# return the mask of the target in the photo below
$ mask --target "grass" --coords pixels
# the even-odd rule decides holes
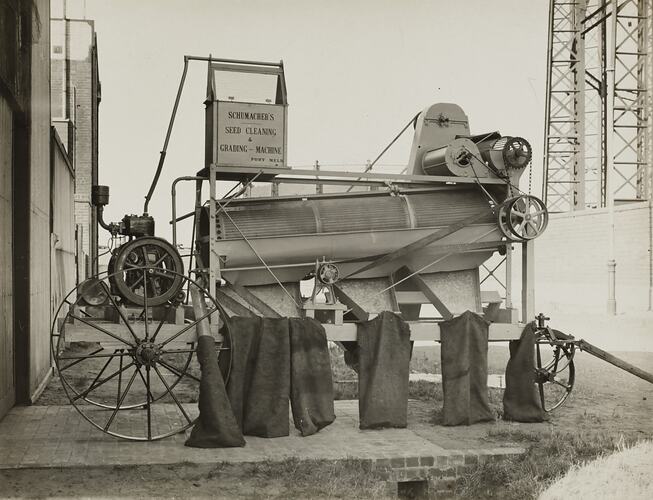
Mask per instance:
[[[568,431],[558,431],[546,433],[529,432],[502,429],[489,431],[488,436],[527,445],[527,452],[523,455],[501,461],[496,461],[479,464],[461,478],[456,491],[458,497],[472,499],[492,499],[519,500],[535,498],[547,487],[566,473],[572,466],[581,464],[619,449],[635,440],[625,440],[623,435],[588,432],[580,433]]]
[[[349,459],[334,461],[308,460],[302,460],[295,458],[290,458],[280,462],[273,462],[267,461],[246,466],[244,473],[262,485],[269,483],[271,477],[276,482],[284,486],[279,492],[278,498],[347,498],[355,499],[384,498],[384,483],[378,473],[372,466],[371,462]]]
[[[209,483],[223,484],[244,478],[256,493],[256,497],[275,498],[343,498],[352,499],[385,498],[385,484],[378,470],[375,470],[370,461],[347,459],[331,461],[308,459],[292,458],[276,461],[267,460],[261,462],[238,464],[218,464],[209,470],[181,475],[195,485],[205,485]]]
[[[441,365],[439,353],[439,350],[432,349],[433,352],[427,351],[423,349],[414,349],[410,364],[410,373],[420,373],[437,374],[441,373]]]
[[[374,469],[369,461],[346,459],[335,461],[304,460],[290,458],[284,460],[237,464],[219,464],[215,465],[188,463],[148,466],[130,466],[75,468],[0,470],[0,498],[28,497],[45,498],[54,495],[60,497],[99,497],[168,498],[267,498],[271,499],[300,498],[322,499],[331,498],[356,499],[389,499],[381,472]]]

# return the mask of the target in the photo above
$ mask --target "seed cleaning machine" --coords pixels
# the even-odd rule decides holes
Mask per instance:
[[[495,253],[510,254],[513,241],[525,245],[545,230],[549,216],[541,200],[521,192],[517,186],[532,157],[531,147],[525,139],[494,132],[472,135],[467,117],[459,105],[443,103],[432,105],[413,118],[414,138],[407,169],[411,174],[388,174],[296,169],[285,166],[285,120],[288,105],[282,64],[210,61],[206,118],[206,166],[196,177],[176,179],[196,181],[195,238],[197,265],[208,273],[208,289],[230,313],[281,316],[311,315],[324,321],[332,339],[353,340],[354,325],[346,320],[361,320],[385,310],[401,312],[406,319],[419,322],[421,304],[433,304],[442,319],[469,309],[482,313],[482,303],[490,303],[493,319],[518,326],[508,297],[508,308],[499,309],[496,294],[480,294],[479,267]],[[250,103],[220,100],[218,84],[222,72],[258,73],[276,77],[274,100]],[[242,187],[237,195],[216,199],[217,185],[223,181],[238,181]],[[271,196],[240,196],[254,183],[272,183]],[[434,325],[422,321],[414,327],[414,335],[432,339]],[[310,278],[315,282],[311,298],[302,299],[300,283]],[[173,188],[173,244],[176,244],[176,194]],[[201,183],[209,181],[209,202],[201,197]],[[279,196],[279,186],[296,189]],[[265,137],[249,133],[258,130],[268,131]],[[508,326],[496,328],[505,337]]]
[[[472,134],[466,113],[456,104],[440,103],[429,106],[408,122],[415,132],[406,173],[382,174],[366,170],[353,172],[288,168],[286,155],[287,97],[283,64],[185,56],[183,73],[156,173],[146,198],[143,215],[126,215],[119,223],[104,223],[101,210],[109,201],[108,187],[96,186],[93,199],[101,226],[110,232],[115,242],[107,272],[79,284],[61,304],[52,328],[53,355],[63,386],[71,402],[91,424],[110,435],[135,440],[151,440],[173,435],[191,426],[197,411],[195,401],[200,376],[194,358],[197,334],[212,334],[228,365],[231,316],[314,317],[323,323],[330,341],[356,341],[356,323],[386,310],[398,312],[409,322],[412,340],[439,340],[438,322],[470,309],[490,320],[489,341],[518,340],[525,323],[534,319],[532,243],[546,228],[549,214],[541,200],[519,190],[519,180],[531,163],[531,146],[524,138],[494,133]],[[202,61],[208,65],[206,109],[205,167],[195,175],[179,177],[172,183],[172,244],[156,236],[148,207],[163,166],[189,62]],[[545,410],[556,408],[565,400],[574,385],[574,340],[547,328],[539,316],[536,379]],[[496,255],[506,263],[505,293],[481,291],[480,268]],[[511,269],[514,247],[522,247],[522,323],[512,303]],[[183,180],[195,183],[195,207],[187,213],[177,215],[176,189]],[[187,275],[178,248],[178,222],[193,221]],[[229,86],[229,77],[236,75],[256,80],[254,87]],[[432,305],[436,317],[425,318],[421,306]],[[270,186],[270,196],[251,196],[263,186]],[[218,196],[221,187],[230,183],[234,186],[226,196]],[[208,200],[202,192],[208,184]]]

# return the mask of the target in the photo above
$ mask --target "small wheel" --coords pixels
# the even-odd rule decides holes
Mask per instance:
[[[551,344],[544,338],[536,341],[536,358],[535,381],[539,394],[542,407],[545,412],[550,412],[561,406],[567,399],[573,388],[575,380],[575,368],[573,359],[575,351],[574,345],[568,344]]]
[[[70,291],[57,310],[51,330],[51,346],[54,363],[65,393],[71,403],[86,420],[101,431],[113,436],[129,440],[146,441],[161,439],[183,431],[192,426],[197,415],[196,401],[199,392],[200,372],[196,358],[195,328],[200,321],[221,322],[222,342],[215,342],[225,380],[229,377],[231,358],[228,348],[230,335],[229,321],[221,305],[194,281],[182,275],[181,284],[198,288],[207,311],[203,317],[195,318],[193,314],[187,319],[184,306],[172,300],[161,306],[153,306],[149,303],[148,288],[144,289],[144,306],[127,306],[117,303],[109,290],[109,277],[104,274],[90,279],[95,287],[102,286],[107,293],[108,304],[90,307],[78,290],[89,285],[85,282]],[[148,268],[133,268],[134,272],[147,273]]]
[[[507,168],[514,169],[521,169],[527,166],[532,158],[532,149],[529,143],[524,138],[518,137],[512,137],[507,140],[502,152],[504,164]]]
[[[182,290],[183,262],[177,250],[169,243],[161,238],[149,237],[142,237],[133,240],[119,247],[116,252],[111,264],[112,277],[110,279],[112,284],[119,295],[130,303],[142,306],[144,302],[145,289],[146,289],[150,306],[162,305],[179,294]],[[135,268],[147,268],[146,275]]]
[[[322,263],[319,267],[317,275],[318,280],[323,284],[327,285],[331,285],[337,282],[339,278],[339,271],[336,265],[332,263]]]
[[[510,199],[505,202],[499,207],[498,216],[498,222],[501,229],[506,237],[523,241],[531,240],[542,234],[548,225],[549,215],[545,205],[539,198],[529,195],[522,195]]]

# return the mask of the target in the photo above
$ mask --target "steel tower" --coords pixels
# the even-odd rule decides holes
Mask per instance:
[[[550,0],[544,150],[544,173],[543,197],[551,212],[562,212],[607,206],[611,204],[651,199],[653,176],[652,170],[653,135],[652,100],[653,86],[653,0]]]

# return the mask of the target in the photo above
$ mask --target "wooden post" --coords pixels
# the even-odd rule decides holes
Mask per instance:
[[[323,194],[323,184],[319,182],[319,177],[315,177],[318,182],[316,184],[316,194]],[[318,171],[320,170],[319,160],[318,162],[316,159],[315,164],[315,170]]]
[[[576,343],[579,349],[592,355],[613,365],[638,377],[651,383],[653,383],[653,374],[649,373],[591,344],[580,338]],[[555,330],[554,335],[556,339],[575,341],[574,337]]]
[[[227,282],[229,287],[240,297],[257,310],[265,317],[274,318],[279,318],[282,316],[261,299],[260,299],[244,286]]]
[[[217,249],[217,214],[216,205],[217,201],[216,188],[216,166],[212,162],[209,168],[209,188],[210,192],[209,209],[209,256],[208,254],[209,279],[208,288],[210,296],[215,297],[216,287],[216,281],[221,278],[220,274],[220,258]]]
[[[416,284],[419,289],[445,320],[453,319],[453,314],[440,299],[437,295],[423,279],[419,274],[414,274],[411,278],[412,282]],[[404,268],[408,274],[412,274],[416,271],[411,267],[407,265]]]
[[[531,241],[522,242],[522,322],[527,323],[533,320],[535,315],[534,304],[534,243],[532,239]]]
[[[512,245],[509,241],[506,245],[506,257],[505,268],[506,272],[505,281],[505,289],[506,293],[505,298],[505,305],[506,309],[512,309],[512,266],[513,258],[512,251],[513,253]]]

